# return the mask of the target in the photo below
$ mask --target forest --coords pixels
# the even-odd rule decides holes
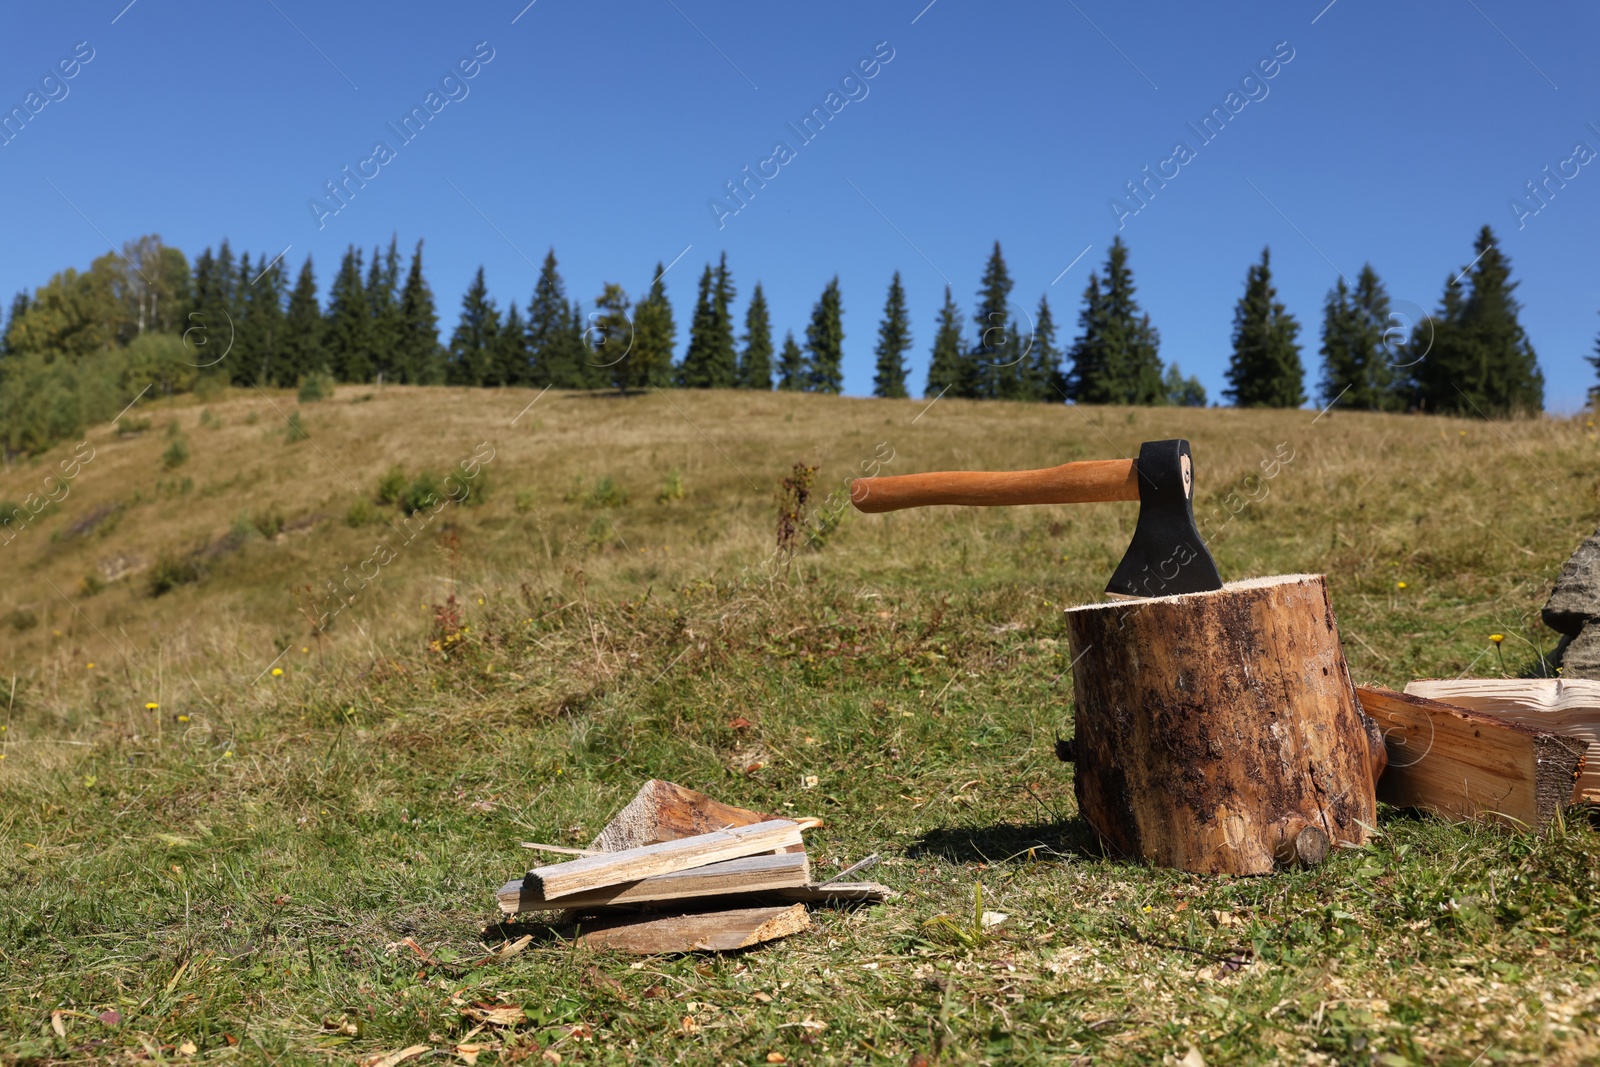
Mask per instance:
[[[643,295],[633,299],[621,284],[605,283],[589,307],[569,295],[552,249],[525,304],[499,307],[480,266],[463,296],[454,327],[444,339],[419,239],[404,270],[397,237],[384,249],[347,248],[323,300],[309,255],[292,281],[282,260],[233,252],[226,239],[192,259],[151,234],[98,257],[84,272],[69,267],[11,303],[0,345],[0,443],[7,455],[32,454],[115,415],[136,397],[238,387],[297,388],[310,399],[335,382],[640,391],[669,388],[787,390],[839,394],[843,386],[844,306],[837,275],[826,283],[798,337],[790,327],[778,343],[766,295],[757,280],[737,321],[737,288],[725,254],[701,273],[680,359],[677,322],[659,262]],[[1268,248],[1248,268],[1235,310],[1223,401],[1238,407],[1298,407],[1310,400],[1356,410],[1517,416],[1542,411],[1544,383],[1535,352],[1520,323],[1508,259],[1487,225],[1478,234],[1470,263],[1447,276],[1437,311],[1414,325],[1393,314],[1383,281],[1371,264],[1330,287],[1322,309],[1319,380],[1308,385],[1301,323],[1277,296]],[[923,395],[1059,403],[1205,406],[1209,398],[1200,382],[1160,356],[1160,331],[1138,301],[1128,246],[1117,237],[1083,291],[1074,338],[1062,342],[1048,298],[1020,313],[999,241],[984,262],[970,319],[946,285],[933,328]],[[873,396],[910,396],[908,358],[915,344],[903,281],[897,271],[888,283],[876,333]]]

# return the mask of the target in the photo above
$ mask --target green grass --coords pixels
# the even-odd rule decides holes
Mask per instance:
[[[1052,752],[1071,725],[1071,677],[1059,609],[1095,598],[1132,531],[1132,505],[844,515],[823,546],[774,560],[777,483],[799,462],[820,464],[813,514],[875,455],[886,473],[952,467],[1026,467],[1133,451],[1142,438],[1183,434],[1195,443],[1199,510],[1225,576],[1325,571],[1355,677],[1399,686],[1414,676],[1499,673],[1489,632],[1505,633],[1506,670],[1528,669],[1555,642],[1536,617],[1556,568],[1596,521],[1594,431],[1582,420],[1505,423],[1293,412],[1078,410],[951,402],[871,402],[799,396],[546,397],[521,417],[534,392],[384,388],[368,403],[322,402],[306,449],[281,448],[287,393],[214,397],[186,495],[160,486],[162,440],[90,431],[96,458],[10,545],[0,612],[31,615],[0,647],[0,1062],[351,1062],[421,1043],[447,1064],[484,1005],[520,1006],[524,1019],[476,1033],[482,1062],[766,1063],[1049,1062],[1175,1063],[1193,1045],[1208,1063],[1587,1063],[1600,1056],[1600,836],[1582,812],[1543,834],[1518,836],[1385,810],[1370,847],[1339,852],[1318,870],[1247,879],[1200,877],[1105,859],[1075,812],[1071,772]],[[519,840],[586,842],[649,776],[667,777],[736,804],[828,820],[809,836],[815,870],[825,875],[876,851],[897,898],[886,907],[815,914],[815,930],[743,955],[633,960],[550,943],[537,922],[499,926],[492,892],[531,861]],[[496,492],[480,506],[345,522],[387,470],[449,470],[487,439]],[[0,499],[25,499],[60,456],[0,476]],[[155,561],[195,560],[194,577],[150,596]],[[106,534],[51,537],[112,504],[122,519]],[[271,516],[280,537],[227,541],[238,516]],[[157,406],[191,432],[202,412],[181,402]],[[522,932],[540,936],[515,957],[489,958]],[[73,595],[90,573],[102,584],[92,600]],[[682,499],[656,502],[675,470]]]

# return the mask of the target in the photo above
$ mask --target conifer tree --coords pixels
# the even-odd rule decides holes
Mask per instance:
[[[285,364],[282,350],[285,338],[284,308],[285,290],[281,261],[258,267],[257,275],[247,281],[244,289],[245,303],[245,320],[242,333],[252,341],[249,350],[251,365],[247,372],[251,380],[264,385],[268,384],[287,385],[294,380]],[[241,261],[241,275],[248,269],[247,257]]]
[[[924,395],[937,397],[953,392],[965,375],[966,353],[963,338],[963,324],[961,314],[953,299],[951,288],[946,285],[943,304],[939,312]]]
[[[680,372],[681,383],[688,388],[732,388],[737,379],[737,356],[734,342],[731,307],[734,292],[724,253],[717,269],[707,265],[702,276],[688,346]]]
[[[802,391],[805,387],[805,358],[802,350],[795,340],[792,330],[786,332],[778,363],[778,391]]]
[[[1431,323],[1420,324],[1413,339],[1415,363],[1411,366],[1413,398],[1417,406],[1428,412],[1497,415],[1535,413],[1542,410],[1544,381],[1534,351],[1518,319],[1520,304],[1512,297],[1517,284],[1509,280],[1510,264],[1489,227],[1484,225],[1475,243],[1476,261],[1463,271],[1465,288],[1454,278],[1447,285],[1441,310]]]
[[[12,336],[12,329],[29,310],[30,298],[27,290],[18,292],[14,297],[10,307],[4,330],[0,335],[0,357],[11,357],[19,354],[16,342]]]
[[[372,380],[373,368],[370,353],[370,309],[364,292],[361,253],[350,245],[344,255],[338,272],[332,282],[325,317],[324,345],[334,377],[343,382],[366,382]]]
[[[979,301],[973,322],[976,333],[975,344],[966,361],[964,372],[950,392],[953,397],[1015,396],[1020,378],[1015,364],[1021,344],[1009,327],[1009,295],[1013,285],[997,240],[980,279]]]
[[[221,368],[225,370],[231,383],[237,386],[256,384],[270,384],[260,376],[260,361],[263,339],[255,332],[251,319],[256,316],[251,309],[252,288],[249,284],[251,265],[250,254],[246,251],[240,255],[230,289],[236,296],[230,311],[232,345]]]
[[[498,310],[488,293],[481,265],[463,298],[460,318],[450,340],[446,380],[451,385],[481,386],[490,379],[493,369],[493,361],[499,347],[500,319]]]
[[[283,385],[295,384],[307,376],[325,370],[325,357],[322,337],[324,326],[311,257],[308,253],[289,298],[284,327],[284,342],[281,348],[279,383]]]
[[[1068,391],[1075,403],[1156,405],[1165,401],[1159,352],[1159,333],[1137,303],[1126,246],[1119,237],[1114,239],[1104,267],[1104,278],[1091,272],[1079,318],[1080,332],[1069,355],[1073,364],[1068,375]]]
[[[525,384],[529,378],[531,366],[527,344],[526,324],[519,311],[517,304],[513,300],[494,340],[485,385],[512,386]]]
[[[1323,375],[1320,387],[1322,403],[1355,410],[1390,411],[1403,409],[1405,401],[1396,388],[1394,368],[1384,342],[1390,316],[1388,293],[1370,264],[1365,264],[1352,291],[1342,276],[1325,299],[1322,339]]]
[[[1163,379],[1164,403],[1175,406],[1204,407],[1207,403],[1207,395],[1204,387],[1197,377],[1183,377],[1179,364],[1175,361],[1168,365]]]
[[[1594,348],[1594,354],[1586,357],[1585,360],[1600,373],[1600,336],[1597,336]],[[1591,407],[1600,406],[1600,383],[1589,388],[1587,395]],[[14,305],[12,315],[12,322],[16,317],[16,311]],[[19,294],[25,299],[26,294]]]
[[[886,299],[883,319],[879,326],[874,381],[874,396],[888,398],[907,398],[905,355],[913,343],[900,272],[896,271],[893,275]]]
[[[1111,364],[1106,338],[1108,307],[1097,273],[1091,272],[1088,278],[1078,319],[1079,332],[1068,354],[1072,363],[1067,378],[1068,395],[1075,403],[1092,404],[1118,403],[1124,395],[1118,374]]]
[[[628,357],[630,368],[629,379],[631,387],[642,389],[667,387],[672,384],[673,376],[672,364],[676,330],[673,314],[664,285],[664,270],[659,262],[649,292],[634,308],[633,349]]]
[[[828,284],[813,309],[811,320],[807,328],[807,356],[805,386],[806,391],[835,395],[842,393],[842,344],[844,336],[842,325],[842,307],[838,278],[836,274]]]
[[[422,273],[422,241],[418,240],[399,302],[400,331],[395,359],[396,380],[409,384],[431,384],[440,381],[444,375],[438,335],[438,324],[433,294]]]
[[[638,367],[632,361],[636,330],[629,312],[630,300],[622,286],[614,283],[606,283],[595,304],[596,314],[585,336],[590,350],[589,361],[608,375],[609,383],[625,395],[630,387],[642,386]]]
[[[1235,406],[1294,408],[1305,402],[1304,375],[1297,340],[1299,324],[1279,301],[1271,279],[1269,249],[1264,248],[1260,264],[1249,267],[1244,294],[1236,307],[1233,332],[1233,353],[1227,372],[1229,387],[1223,393]]]
[[[528,346],[533,367],[531,385],[570,389],[586,387],[585,350],[581,339],[582,327],[574,318],[573,305],[568,303],[554,252],[552,248],[547,254],[527,312]]]
[[[364,291],[370,305],[371,323],[369,343],[374,375],[380,381],[396,379],[397,375],[397,354],[403,334],[399,289],[399,258],[396,238],[392,237],[386,255],[375,246]]]
[[[1058,346],[1053,314],[1046,297],[1042,295],[1036,313],[1034,327],[1028,347],[1028,361],[1025,367],[1024,377],[1026,392],[1024,398],[1049,403],[1061,403],[1066,397],[1066,385],[1062,365],[1062,354]]]
[[[767,391],[772,390],[772,365],[773,349],[769,310],[761,285],[758,281],[752,292],[751,299],[746,311],[744,345],[739,361],[737,387]]]

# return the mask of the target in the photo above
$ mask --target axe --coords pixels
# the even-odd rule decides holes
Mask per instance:
[[[996,506],[1000,505],[1140,501],[1140,510],[1132,541],[1105,590],[1114,595],[1144,597],[1221,590],[1221,578],[1195,524],[1192,501],[1193,483],[1189,441],[1177,439],[1142,443],[1137,460],[1101,460],[1074,462],[1046,469],[1012,472],[943,472],[855,479],[851,484],[852,504],[863,513],[879,513],[926,505]]]

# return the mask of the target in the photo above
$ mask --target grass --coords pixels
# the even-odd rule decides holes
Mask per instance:
[[[386,387],[365,400],[335,391],[304,430],[314,448],[283,448],[288,391],[147,404],[194,442],[183,493],[165,476],[162,438],[92,429],[93,460],[8,544],[0,616],[36,624],[4,627],[0,665],[0,1063],[183,1060],[288,1064],[356,1061],[420,1043],[457,1063],[456,1044],[481,1045],[478,1062],[848,1063],[1176,1062],[1194,1046],[1208,1063],[1585,1063],[1600,1057],[1600,837],[1582,814],[1539,836],[1517,836],[1385,810],[1374,843],[1314,870],[1254,879],[1205,878],[1105,859],[1076,815],[1070,769],[1052,754],[1072,715],[1061,607],[1097,598],[1133,527],[1132,505],[860,514],[838,508],[846,478],[865,469],[1016,468],[1128,453],[1147,437],[1188,436],[1197,458],[1197,507],[1224,575],[1327,572],[1348,657],[1360,682],[1500,671],[1488,634],[1504,633],[1507,670],[1530,670],[1555,641],[1537,619],[1557,567],[1596,523],[1595,432],[1583,419],[1503,423],[1329,413],[1055,408],[722,393],[589,397]],[[816,914],[816,930],[743,955],[632,961],[540,941],[505,959],[493,954],[538,923],[497,926],[493,890],[530,862],[519,840],[583,842],[652,774],[761,810],[826,817],[810,846],[824,875],[878,851],[877,877],[902,894],[886,908]],[[454,470],[480,464],[498,487],[480,507],[348,515],[390,471]],[[825,546],[774,558],[777,487],[798,463],[819,465],[810,522],[833,525]],[[27,499],[62,456],[0,472],[0,499]],[[238,516],[270,516],[278,537],[229,539]],[[152,569],[192,561],[193,577],[152,596]],[[486,1006],[506,1008],[468,1040]]]

